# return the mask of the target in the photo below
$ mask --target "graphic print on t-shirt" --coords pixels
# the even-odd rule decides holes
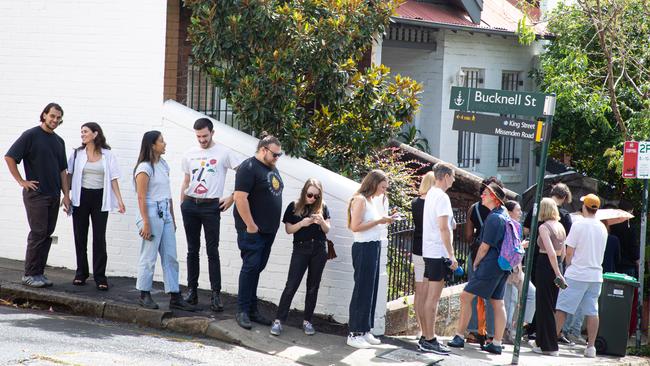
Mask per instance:
[[[200,158],[199,168],[192,169],[192,182],[196,182],[193,191],[195,193],[198,195],[202,195],[208,192],[208,188],[206,186],[206,176],[213,175],[216,173],[216,168],[218,161],[214,158],[209,160],[209,161],[205,158]]]
[[[279,174],[274,171],[269,171],[267,175],[267,179],[269,183],[269,189],[271,193],[275,196],[277,196],[281,195],[283,188],[283,184]]]

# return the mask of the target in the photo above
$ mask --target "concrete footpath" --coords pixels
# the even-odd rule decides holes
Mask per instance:
[[[141,309],[136,302],[139,293],[135,288],[135,278],[109,277],[110,291],[98,291],[91,279],[85,286],[72,286],[74,272],[66,269],[47,267],[46,274],[55,284],[52,288],[34,289],[21,285],[20,281],[23,271],[23,262],[0,258],[0,297],[4,304],[76,314],[167,330],[193,336],[213,338],[246,347],[308,365],[320,366],[331,365],[503,365],[511,363],[513,346],[507,345],[503,355],[495,356],[479,350],[478,345],[468,344],[464,350],[454,350],[449,357],[416,352],[416,337],[381,337],[383,344],[372,349],[358,350],[345,345],[346,326],[321,317],[314,319],[314,325],[318,332],[315,336],[305,336],[299,327],[301,320],[301,313],[293,310],[281,336],[277,337],[270,335],[268,327],[255,324],[252,330],[245,330],[239,327],[234,319],[236,307],[236,297],[224,294],[225,312],[216,313],[209,310],[209,291],[200,292],[200,312],[168,311],[169,296],[165,294],[161,283],[156,283],[152,292],[155,301],[161,306],[160,310]],[[530,345],[522,345],[519,365],[611,365],[650,366],[650,359],[629,356],[621,358],[600,355],[594,359],[583,358],[584,346],[561,347],[560,357],[542,356],[533,353]],[[263,301],[261,311],[271,319],[275,313],[275,305]]]

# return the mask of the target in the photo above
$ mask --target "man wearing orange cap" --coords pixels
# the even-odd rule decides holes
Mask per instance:
[[[567,246],[567,250],[565,262],[567,266],[564,275],[568,287],[560,290],[557,301],[555,316],[558,335],[565,321],[567,314],[574,314],[579,307],[586,318],[588,338],[588,344],[584,356],[592,358],[596,356],[596,350],[594,346],[599,327],[598,308],[598,300],[603,280],[602,275],[602,264],[608,235],[605,225],[595,217],[596,213],[600,206],[600,198],[594,194],[589,194],[580,198],[583,203],[582,210],[583,219],[573,224],[565,242]]]

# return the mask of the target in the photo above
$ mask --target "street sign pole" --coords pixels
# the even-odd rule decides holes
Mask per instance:
[[[639,289],[637,313],[636,340],[636,345],[637,351],[641,346],[641,323],[643,312],[643,295],[644,283],[645,251],[647,227],[648,205],[648,189],[649,179],[644,179],[643,198],[643,202],[641,220],[640,245],[639,275],[640,288]]]
[[[534,247],[536,244],[538,232],[538,211],[544,188],[544,180],[547,158],[551,137],[553,116],[551,115],[546,118],[546,133],[542,145],[540,160],[537,176],[537,183],[530,230],[529,244],[527,249],[524,280],[521,293],[519,295],[519,308],[514,345],[513,355],[511,364],[518,365],[522,334],[523,330],[523,320],[526,308],[526,302],[533,260]]]

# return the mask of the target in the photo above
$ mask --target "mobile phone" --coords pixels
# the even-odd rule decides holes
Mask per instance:
[[[559,276],[554,279],[554,283],[557,284],[555,285],[562,289],[566,289],[568,286],[564,280],[560,277]]]

